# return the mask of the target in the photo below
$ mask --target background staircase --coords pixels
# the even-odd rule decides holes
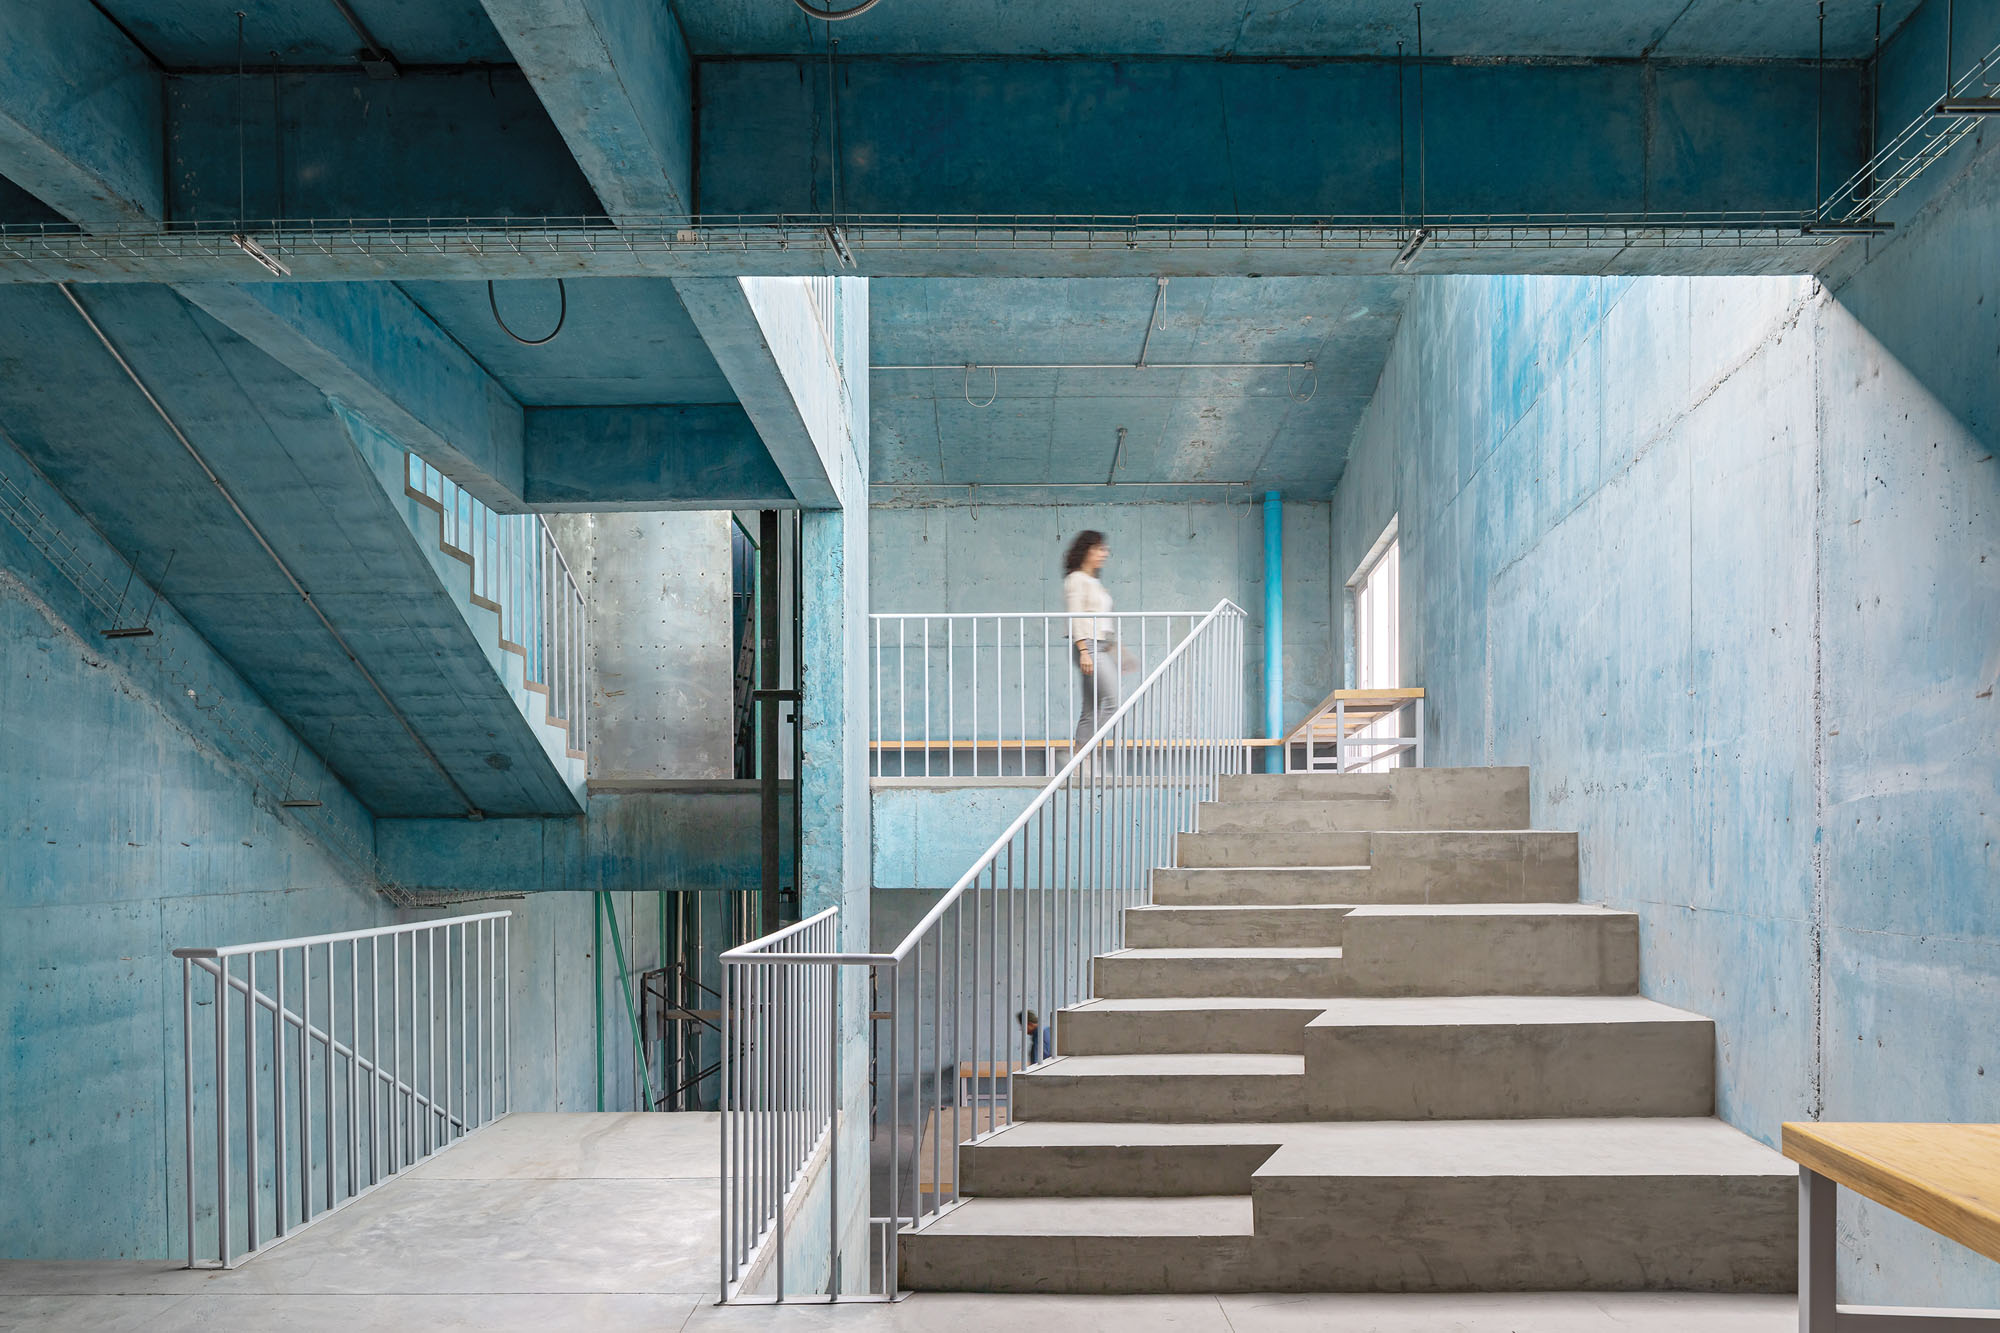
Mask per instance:
[[[1153,904],[1126,913],[1126,947],[1095,960],[1094,999],[1058,1015],[1058,1058],[1013,1076],[1011,1125],[962,1152],[962,1202],[899,1242],[905,1288],[1024,1292],[1608,1290],[1792,1291],[1795,1279],[1795,1170],[1781,1156],[1714,1118],[1713,1023],[1640,997],[1637,917],[1579,902],[1576,835],[1529,830],[1526,769],[1400,769],[1381,775],[1227,776],[1171,867],[1153,872]]]

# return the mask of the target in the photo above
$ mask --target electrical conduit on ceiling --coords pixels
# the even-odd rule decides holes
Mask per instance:
[[[242,524],[377,695],[387,709],[450,788],[455,798],[463,804],[468,818],[484,818],[482,809],[469,797],[340,633],[210,465],[93,317],[75,295],[69,282],[57,284],[66,298],[190,456]]]

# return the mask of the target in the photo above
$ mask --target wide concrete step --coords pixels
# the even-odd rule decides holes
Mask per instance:
[[[1634,995],[1588,996],[1482,996],[1431,998],[1342,998],[1328,1001],[1301,1033],[1306,1061],[1306,1115],[1327,1120],[1495,1119],[1520,1117],[1707,1116],[1714,1110],[1714,1030],[1712,1020]]]
[[[901,1285],[912,1290],[1127,1293],[1240,1290],[1251,1246],[1252,1206],[1247,1195],[1179,1198],[974,1198],[897,1240]]]
[[[1218,806],[1258,806],[1281,802],[1350,803],[1358,807],[1377,806],[1377,816],[1395,821],[1374,826],[1388,828],[1512,829],[1529,827],[1529,770],[1514,768],[1402,768],[1379,774],[1231,775],[1220,779]]]
[[[1304,1063],[1300,1056],[1264,1054],[1151,1054],[1139,1055],[1060,1056],[1012,1078],[1012,1114],[1015,1121],[1156,1121],[1195,1122],[1297,1120],[1302,1114]]]
[[[1293,996],[1312,997],[1346,993],[1341,983],[1342,948],[1301,946],[1285,948],[1182,948],[1122,949],[1093,959],[1093,994],[1107,998],[1234,995],[1269,997]]]
[[[1535,830],[1485,831],[1443,830],[1352,832],[1289,829],[1180,834],[1177,839],[1177,864],[1192,868],[1315,868],[1369,865],[1373,891],[1380,901],[1450,902],[1575,901],[1578,884],[1578,843],[1575,833]]]
[[[1090,1000],[1057,1014],[1057,1049],[1068,1055],[1215,1053],[1301,1054],[1306,1025],[1329,1007],[1330,999],[1293,997],[1152,997]]]
[[[1637,993],[1639,962],[1637,915],[1581,903],[1359,906],[1344,918],[1345,939],[1339,964],[1339,989],[1317,993],[1370,996],[1474,995],[1620,995]]]
[[[1272,906],[1238,905],[1155,905],[1127,910],[1124,916],[1124,942],[1131,948],[1202,947],[1279,947],[1299,945],[1337,947],[1342,943],[1342,919],[1351,908],[1344,906],[1313,904]]]
[[[1319,1125],[1275,1151],[1254,1175],[1257,1276],[1268,1290],[1342,1291],[1647,1290],[1785,1292],[1795,1289],[1797,1169],[1778,1154],[1715,1119],[1691,1118],[1392,1122]]]
[[[1219,833],[1180,833],[1176,840],[1176,864],[1191,867],[1238,867],[1283,866],[1318,867],[1370,864],[1371,858],[1370,833],[1317,830],[1265,831],[1239,830]]]
[[[1278,1122],[1223,1122],[1164,1123],[1021,1121],[961,1150],[960,1173],[965,1193],[982,1197],[1037,1197],[1249,1195],[1253,1174],[1298,1127]]]
[[[1381,897],[1380,884],[1366,865],[1349,866],[1265,868],[1156,868],[1150,877],[1154,904],[1169,906],[1271,906],[1375,903],[1397,899]]]
[[[1784,1158],[1715,1119],[1657,1118],[1203,1125],[1090,1122],[1018,1124],[964,1151],[967,1189],[988,1191],[902,1241],[907,1282],[916,1253],[924,1276],[909,1285],[975,1290],[1102,1291],[1384,1291],[1655,1290],[1783,1292],[1793,1290],[1796,1256],[1796,1170]],[[1132,1193],[1202,1188],[1185,1198],[1132,1198]],[[1097,1197],[1120,1177],[1131,1183],[1123,1196]],[[1168,1272],[1160,1255],[1185,1260],[1191,1267]],[[1249,1208],[1239,1191],[1248,1172]],[[1209,1249],[1179,1245],[1197,1236]]]

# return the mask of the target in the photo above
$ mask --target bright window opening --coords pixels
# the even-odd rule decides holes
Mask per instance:
[[[1396,520],[1392,520],[1349,585],[1353,603],[1355,687],[1362,689],[1395,688],[1402,685],[1400,651],[1400,562]],[[1402,720],[1398,714],[1360,730],[1357,740],[1398,734]],[[1384,772],[1404,761],[1391,751],[1360,766],[1359,771]]]

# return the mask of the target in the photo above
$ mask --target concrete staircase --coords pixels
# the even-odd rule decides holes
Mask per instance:
[[[962,1203],[900,1240],[905,1288],[1018,1292],[1638,1290],[1782,1292],[1794,1289],[1796,1173],[1782,1157],[1715,1119],[1712,1022],[1640,997],[1637,917],[1579,902],[1576,836],[1529,830],[1526,769],[1407,769],[1381,774],[1230,777],[1179,844],[1178,867],[1154,871],[1153,904],[1126,913],[1126,947],[1095,960],[1094,998],[1057,1016],[1058,1057],[1013,1078],[1012,1125],[962,1151]]]

